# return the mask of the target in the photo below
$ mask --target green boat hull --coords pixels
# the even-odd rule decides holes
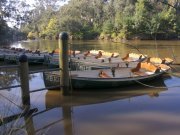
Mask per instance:
[[[71,78],[71,83],[70,85],[75,89],[100,89],[111,88],[115,88],[119,87],[128,86],[132,84],[141,84],[139,83],[144,82],[154,80],[159,77],[164,73],[162,71],[161,73],[150,75],[142,77],[123,78],[89,78],[79,77]],[[44,82],[46,87],[52,87],[54,88],[49,88],[49,90],[53,89],[58,90],[60,89],[60,77],[57,75],[53,75],[49,73],[44,73]]]

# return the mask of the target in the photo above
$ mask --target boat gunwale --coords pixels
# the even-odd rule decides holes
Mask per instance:
[[[143,79],[147,79],[158,76],[166,72],[162,71],[161,72],[148,75],[148,74],[140,76],[141,75],[133,76],[126,77],[116,78],[111,77],[113,78],[105,78],[97,77],[91,78],[93,77],[89,78],[91,77],[71,77],[72,81],[73,79],[76,80],[81,80],[79,79],[84,80],[88,80],[103,81],[109,81],[107,80],[112,81],[133,81],[138,79],[139,80]]]
[[[140,76],[142,75],[138,75],[126,77],[117,77],[119,78],[113,77],[109,78],[93,77],[83,77],[73,76],[73,75],[69,77],[73,80],[81,80],[94,81],[92,80],[97,81],[108,81],[106,82],[111,81],[131,81],[138,80],[147,79],[159,76],[163,74],[163,73],[167,73],[165,71],[161,70],[160,72],[151,74],[149,76],[148,74],[144,75]],[[45,74],[49,75],[49,74],[53,76],[57,76],[60,77],[60,75],[51,73],[47,73],[47,71]]]

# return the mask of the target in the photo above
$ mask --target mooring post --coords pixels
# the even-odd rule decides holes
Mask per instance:
[[[59,66],[61,70],[60,71],[60,83],[62,92],[64,96],[69,95],[70,95],[71,91],[70,93],[69,80],[69,70],[68,55],[68,34],[65,32],[63,32],[59,34]]]
[[[23,105],[28,105],[29,107],[30,103],[30,99],[29,86],[29,76],[28,72],[29,72],[28,60],[27,56],[23,54],[23,56],[22,54],[19,58],[19,69],[20,77],[21,85],[21,89],[22,101]]]
[[[73,129],[72,114],[72,110],[70,106],[62,106],[63,118],[64,131],[65,135],[73,135]]]

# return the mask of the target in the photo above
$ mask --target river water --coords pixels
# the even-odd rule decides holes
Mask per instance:
[[[31,105],[31,109],[36,108],[39,110],[30,117],[22,117],[0,126],[0,134],[6,134],[10,133],[20,135],[18,134],[27,135],[40,135],[44,134],[49,135],[118,135],[175,135],[180,135],[180,109],[179,105],[180,99],[180,66],[176,64],[180,63],[180,41],[128,41],[127,44],[107,42],[105,41],[69,41],[70,49],[83,51],[92,49],[103,50],[111,52],[118,52],[121,57],[126,55],[128,52],[141,53],[151,56],[157,56],[162,58],[169,57],[175,60],[175,64],[172,67],[171,73],[163,76],[163,78],[157,79],[144,85],[139,84],[131,86],[113,89],[97,91],[92,90],[76,91],[73,96],[63,97],[61,91],[49,91],[47,90],[30,93]],[[0,90],[0,118],[6,117],[20,113],[22,111],[21,104],[21,92],[19,87],[6,90]],[[58,47],[58,41],[25,41],[12,44],[11,46],[24,48],[34,50],[38,49],[42,51],[48,51],[50,52]],[[0,85],[2,87],[17,85],[19,84],[18,72],[12,69],[0,69],[1,76]],[[36,90],[34,89],[44,88],[43,73],[37,73],[29,76],[30,90]],[[43,67],[33,67],[30,69],[38,69]]]

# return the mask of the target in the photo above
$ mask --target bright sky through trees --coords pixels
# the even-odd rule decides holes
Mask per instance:
[[[34,9],[35,7],[35,0],[18,0],[21,1],[25,2],[25,3],[30,5],[30,10],[31,8]],[[12,18],[8,18],[7,23],[9,27],[13,27],[17,24],[16,23]],[[59,0],[57,3],[57,5],[62,6],[65,4],[66,4],[71,0]]]
[[[61,6],[68,3],[69,0],[59,0],[59,2],[60,6]],[[26,1],[28,5],[29,4],[31,5],[35,4],[35,0],[23,0],[21,1]]]

